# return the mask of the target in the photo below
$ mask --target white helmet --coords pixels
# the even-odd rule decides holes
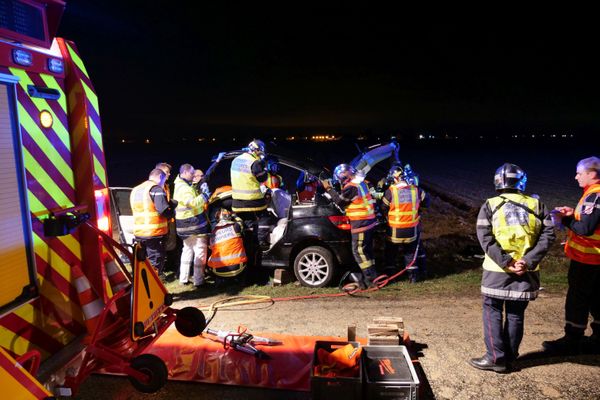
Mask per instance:
[[[356,169],[352,166],[348,164],[339,164],[334,170],[333,179],[343,185],[352,179],[353,179],[356,174]]]

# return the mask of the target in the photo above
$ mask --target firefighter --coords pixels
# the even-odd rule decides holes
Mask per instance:
[[[565,335],[557,340],[543,342],[543,346],[547,351],[568,354],[574,354],[581,351],[600,352],[600,157],[590,157],[582,160],[577,164],[575,179],[583,190],[583,194],[575,209],[566,206],[558,207],[553,211],[556,222],[568,229],[568,237],[565,246],[565,254],[571,260],[568,275],[568,281],[569,285],[565,305],[565,316],[566,322],[564,327]],[[592,335],[588,338],[583,337],[587,326],[589,313],[593,319],[591,323]]]
[[[421,209],[429,207],[429,197],[423,190],[413,183],[409,183],[410,177],[405,174],[406,170],[399,166],[391,168],[389,175],[392,183],[387,189],[382,199],[381,210],[384,215],[387,211],[387,239],[385,252],[386,264],[390,269],[395,269],[396,258],[399,251],[403,253],[404,264],[408,269],[409,282],[414,283],[426,277],[425,252],[420,239],[421,234],[420,213]]]
[[[218,222],[213,228],[210,240],[210,244],[211,254],[208,260],[208,265],[218,278],[225,278],[236,277],[244,271],[246,265],[247,259],[242,237],[243,226],[241,220],[233,218],[232,214],[227,209],[221,208],[217,214]]]
[[[494,183],[498,195],[487,200],[481,207],[477,220],[477,235],[482,248],[485,253],[481,290],[483,301],[483,324],[484,340],[487,351],[483,357],[470,359],[470,365],[478,369],[504,372],[510,369],[513,361],[517,359],[524,328],[524,314],[529,302],[537,297],[540,286],[539,263],[548,251],[555,237],[551,215],[537,197],[524,195],[527,179],[527,175],[521,168],[513,164],[506,163],[495,170]]]
[[[170,218],[168,222],[168,233],[165,240],[165,249],[167,253],[165,261],[165,269],[172,269],[176,274],[179,263],[179,255],[177,251],[177,238],[175,222],[175,218]],[[164,162],[161,162],[156,164],[155,168],[161,169],[166,175],[164,187],[168,202],[171,198],[171,189],[169,183],[169,178],[173,167],[168,163]]]
[[[324,188],[332,199],[340,208],[345,209],[345,214],[350,219],[352,242],[352,248],[354,257],[362,272],[362,281],[358,283],[364,288],[373,285],[373,281],[377,276],[374,265],[373,248],[373,236],[377,221],[374,208],[374,201],[364,180],[350,164],[340,164],[335,168],[333,176],[342,188],[339,195],[328,180],[321,181]]]
[[[145,248],[148,259],[157,271],[162,274],[166,256],[165,241],[168,230],[168,220],[172,218],[175,213],[174,209],[177,202],[172,200],[168,202],[164,187],[167,175],[160,169],[156,168],[150,172],[148,180],[133,188],[130,197],[130,201],[134,222],[133,232],[136,240],[140,242]]]
[[[270,228],[270,220],[266,211],[267,207],[267,203],[265,197],[265,193],[261,188],[261,184],[267,180],[268,176],[264,162],[265,154],[265,144],[260,140],[253,140],[248,146],[243,153],[234,159],[231,165],[232,205],[232,211],[236,213],[244,222],[251,224],[253,233],[252,240],[252,247],[255,248],[257,243],[263,249],[268,248],[268,236]]]
[[[308,201],[312,201],[317,193],[323,189],[319,181],[315,176],[304,171],[301,171],[296,183],[298,198],[298,202]]]
[[[174,198],[178,203],[176,210],[176,228],[178,236],[183,240],[183,246],[180,265],[179,283],[183,285],[188,284],[190,265],[193,261],[193,284],[197,287],[204,283],[204,270],[206,265],[209,229],[208,222],[205,212],[210,194],[206,183],[201,185],[200,192],[193,184],[195,169],[191,164],[183,164],[180,168],[179,174],[175,181]]]
[[[266,168],[268,175],[267,180],[263,183],[267,188],[272,189],[284,189],[283,178],[278,174],[279,166],[279,162],[277,157],[273,156],[267,157]]]

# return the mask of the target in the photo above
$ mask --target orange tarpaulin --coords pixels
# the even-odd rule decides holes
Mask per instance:
[[[269,355],[271,360],[260,360],[253,356],[231,349],[224,349],[222,343],[210,339],[213,335],[207,335],[189,338],[183,336],[171,327],[146,351],[158,356],[165,361],[169,372],[169,379],[175,380],[272,388],[303,391],[310,391],[310,374],[315,343],[317,341],[344,341],[345,338],[317,336],[300,336],[269,333],[251,333],[256,335],[283,341],[282,345],[271,346],[259,345],[255,346]]]

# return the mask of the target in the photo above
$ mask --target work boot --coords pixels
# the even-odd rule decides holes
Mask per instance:
[[[600,334],[592,334],[591,336],[583,338],[581,348],[582,352],[586,354],[600,354]]]
[[[363,276],[362,278],[362,282],[361,289],[376,287],[376,285],[373,281],[378,277],[377,273],[375,269],[375,267],[370,267],[363,270],[362,271]],[[363,288],[362,286],[366,286]]]
[[[490,360],[485,356],[478,358],[474,358],[469,360],[469,364],[474,367],[481,370],[489,370],[500,373],[508,371],[507,367],[505,363],[495,363]]]
[[[568,355],[572,355],[579,354],[581,350],[582,338],[579,336],[572,336],[566,335],[558,339],[551,341],[543,341],[542,346],[546,352],[555,354]]]

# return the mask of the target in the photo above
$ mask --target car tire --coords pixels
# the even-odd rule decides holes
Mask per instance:
[[[334,259],[330,250],[320,246],[310,246],[299,252],[295,258],[294,263],[294,273],[298,281],[305,287],[318,288],[326,286],[330,282],[334,275]]]

